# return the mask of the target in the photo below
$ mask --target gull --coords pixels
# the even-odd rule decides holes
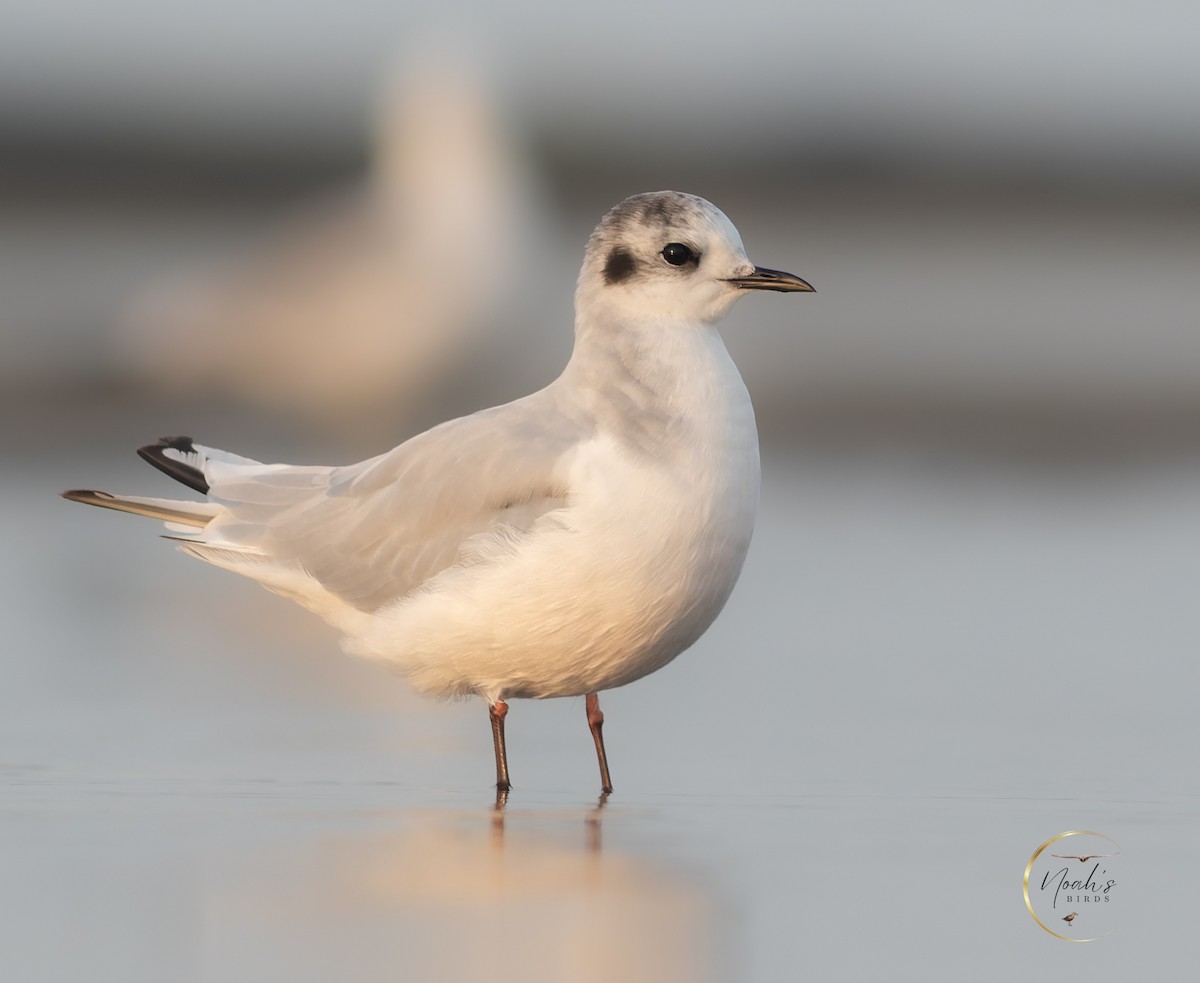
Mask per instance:
[[[598,694],[659,670],[698,640],[722,609],[740,574],[756,518],[760,480],[759,450],[752,401],[714,325],[748,291],[812,292],[805,279],[752,264],[731,221],[711,203],[692,195],[664,190],[632,196],[608,211],[589,238],[576,290],[575,344],[567,365],[557,380],[530,396],[442,424],[372,459],[341,467],[267,464],[197,444],[189,437],[166,437],[138,451],[147,462],[207,498],[201,502],[77,490],[62,493],[74,501],[161,519],[184,552],[257,581],[321,616],[342,632],[347,652],[388,664],[424,694],[445,698],[479,695],[490,709],[498,800],[511,789],[504,736],[509,699],[583,696],[605,796],[612,792]]]

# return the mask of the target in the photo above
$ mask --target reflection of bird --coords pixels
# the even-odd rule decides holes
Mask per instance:
[[[173,438],[141,451],[150,463],[208,497],[208,502],[119,497],[91,491],[65,492],[69,499],[163,519],[181,538],[183,551],[257,580],[325,617],[348,636],[348,651],[390,663],[424,693],[445,697],[478,694],[489,703],[499,792],[509,789],[503,730],[508,699],[584,695],[605,791],[611,791],[597,692],[631,682],[663,666],[696,640],[718,614],[738,577],[750,540],[760,487],[758,446],[751,400],[713,325],[749,290],[812,291],[805,280],[751,264],[735,228],[715,206],[693,196],[661,191],[628,199],[607,213],[589,240],[576,294],[575,350],[560,378],[532,396],[441,425],[376,458],[343,468],[266,465]]]
[[[334,423],[347,419],[357,428],[383,416],[371,411],[386,405],[390,423],[428,393],[430,385],[474,348],[483,331],[499,323],[514,297],[515,266],[526,246],[525,227],[533,221],[525,173],[481,71],[463,56],[435,46],[435,52],[411,61],[386,92],[380,108],[370,182],[363,189],[302,206],[259,247],[214,269],[187,270],[150,285],[129,307],[120,340],[136,371],[169,390],[221,391],[261,405]]]
[[[1073,912],[1065,916],[1061,919],[1069,924],[1073,924],[1073,922],[1078,916],[1078,912]]]
[[[1093,859],[1099,859],[1119,855],[1115,851],[1114,853],[1083,855],[1062,855],[1052,854],[1051,856],[1061,859],[1076,859],[1083,863]]]

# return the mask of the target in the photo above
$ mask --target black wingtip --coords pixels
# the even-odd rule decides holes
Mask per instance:
[[[200,493],[207,494],[209,486],[202,472],[198,469],[173,458],[167,457],[165,451],[172,450],[185,454],[198,455],[191,438],[186,436],[161,437],[157,443],[139,448],[137,452],[145,461],[172,478]]]

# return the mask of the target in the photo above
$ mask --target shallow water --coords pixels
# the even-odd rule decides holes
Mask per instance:
[[[997,980],[1023,975],[1122,979],[1148,971],[1179,978],[1194,961],[1186,937],[1200,808],[1194,775],[1200,618],[1196,606],[1199,461],[1176,457],[1069,469],[912,448],[819,450],[766,447],[763,512],[746,572],[724,615],[693,650],[659,673],[603,698],[616,793],[601,809],[582,700],[513,703],[508,724],[514,793],[503,814],[491,808],[491,745],[483,706],[424,702],[378,667],[339,656],[334,635],[304,612],[246,582],[175,554],[148,523],[63,504],[53,492],[84,483],[124,490],[157,487],[132,456],[112,461],[99,446],[74,459],[8,455],[3,459],[0,576],[8,639],[0,658],[0,957],[11,980],[635,979],[700,980],[896,977]],[[1035,848],[1064,829],[1098,829],[1124,849],[1116,932],[1092,945],[1067,945],[1040,931],[1023,906],[1021,876]]]

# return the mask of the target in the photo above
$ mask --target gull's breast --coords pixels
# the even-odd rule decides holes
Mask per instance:
[[[758,439],[752,407],[744,383],[721,345],[711,360],[690,378],[686,393],[676,394],[673,422],[658,454],[609,434],[578,460],[579,488],[586,489],[580,504],[580,523],[586,523],[595,553],[614,558],[604,566],[602,596],[612,597],[611,619],[625,615],[637,627],[636,636],[626,639],[622,652],[610,654],[605,688],[631,681],[667,663],[701,636],[723,607],[740,574],[750,542],[758,507],[760,478]]]
[[[759,487],[758,447],[752,407],[740,377],[722,347],[662,409],[665,429],[653,436],[633,425],[600,425],[572,453],[567,506],[543,516],[527,535],[497,551],[493,559],[448,571],[393,609],[379,612],[367,631],[347,643],[351,651],[390,662],[423,692],[446,696],[477,694],[489,699],[578,695],[623,685],[661,667],[698,639],[723,607],[742,569],[757,510]]]

